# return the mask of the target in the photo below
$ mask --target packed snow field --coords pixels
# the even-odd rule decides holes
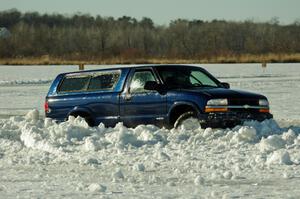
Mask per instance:
[[[300,198],[300,168],[300,106],[299,102],[300,65],[270,65],[264,70],[258,65],[203,65],[223,81],[227,81],[235,88],[254,91],[264,94],[270,99],[274,120],[267,120],[261,123],[251,121],[231,129],[201,129],[197,122],[190,120],[178,129],[163,129],[150,125],[140,125],[134,128],[127,128],[120,123],[113,128],[107,128],[102,124],[91,129],[82,118],[71,118],[66,122],[57,124],[50,119],[43,117],[42,104],[50,83],[58,72],[77,70],[76,66],[55,67],[41,66],[24,68],[16,66],[12,67],[0,66],[3,71],[0,75],[0,130],[0,198],[58,198],[62,197],[73,198],[216,198]]]

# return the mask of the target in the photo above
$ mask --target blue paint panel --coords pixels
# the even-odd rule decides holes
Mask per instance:
[[[85,112],[91,114],[97,124],[102,122],[108,125],[113,125],[119,121],[119,93],[115,92],[109,92],[105,93],[97,94],[93,93],[77,94],[66,96],[58,96],[50,98],[48,101],[51,112],[47,114],[47,117],[56,118],[66,118],[70,113],[77,112]]]
[[[130,100],[126,100],[125,93],[122,94],[120,100],[120,115],[121,121],[123,121],[125,125],[130,126],[134,126],[140,124],[150,124],[163,125],[166,121],[166,95],[162,95],[157,92],[148,92],[146,93],[138,93],[132,94]]]

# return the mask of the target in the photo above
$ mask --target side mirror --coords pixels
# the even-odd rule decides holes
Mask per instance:
[[[230,88],[230,84],[226,82],[221,82],[221,84],[224,88],[229,89]]]
[[[147,90],[158,90],[159,85],[158,84],[156,81],[147,81],[145,84],[144,89]]]

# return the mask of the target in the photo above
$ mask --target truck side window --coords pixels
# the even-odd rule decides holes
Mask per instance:
[[[76,92],[86,90],[86,88],[90,78],[90,76],[84,75],[86,76],[81,75],[77,75],[75,76],[66,76],[61,84],[59,88],[59,92]]]
[[[137,71],[135,72],[131,81],[130,88],[130,92],[134,93],[141,92],[149,92],[144,89],[145,83],[148,81],[156,81],[156,80],[153,74],[150,70],[146,70],[148,71]]]
[[[112,90],[118,81],[120,76],[120,73],[116,72],[105,72],[107,73],[103,73],[97,74],[91,78],[90,83],[88,87],[88,91],[93,91],[108,90]]]

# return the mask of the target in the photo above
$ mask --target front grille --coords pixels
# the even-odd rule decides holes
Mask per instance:
[[[258,99],[248,99],[237,98],[233,99],[228,99],[228,102],[230,106],[241,106],[245,105],[254,106],[258,106],[259,104],[259,103]]]

